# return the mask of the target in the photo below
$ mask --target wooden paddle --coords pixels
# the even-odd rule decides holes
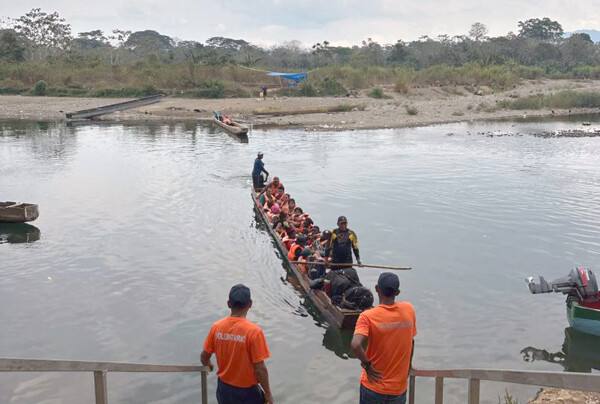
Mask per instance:
[[[374,265],[364,264],[360,265],[351,263],[333,263],[315,262],[291,261],[289,262],[293,264],[312,265],[319,265],[332,266],[337,267],[342,266],[346,267],[350,266],[354,266],[370,268],[376,268],[394,270],[411,270],[411,267],[398,267],[379,265]]]

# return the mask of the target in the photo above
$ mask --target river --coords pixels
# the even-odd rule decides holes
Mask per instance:
[[[330,329],[294,287],[268,234],[257,225],[249,192],[251,166],[258,150],[263,151],[267,170],[281,178],[288,191],[321,228],[334,228],[337,216],[345,215],[358,236],[363,263],[412,266],[412,271],[400,273],[401,299],[413,302],[418,317],[414,365],[418,368],[484,368],[595,371],[599,363],[573,356],[557,362],[551,354],[562,351],[568,326],[563,295],[531,296],[523,279],[543,274],[548,280],[565,275],[574,266],[597,268],[600,258],[600,137],[539,137],[531,134],[555,129],[587,129],[576,116],[572,120],[465,123],[406,129],[340,132],[307,132],[291,129],[251,131],[247,144],[216,130],[191,123],[163,124],[94,124],[68,127],[63,123],[0,121],[0,199],[39,203],[40,218],[28,226],[0,226],[0,357],[38,358],[166,364],[198,364],[203,341],[212,322],[228,314],[226,303],[229,288],[240,281],[251,287],[254,303],[248,317],[263,328],[273,357],[267,361],[276,403],[357,403],[360,363],[348,357],[349,336]],[[0,374],[0,403],[80,403],[94,400],[91,374]],[[108,374],[110,402],[127,403],[190,403],[199,401],[199,376],[154,374]],[[534,388],[482,382],[482,403],[496,403],[505,390],[524,402],[534,394]],[[466,402],[466,381],[446,382],[445,403]],[[417,402],[432,402],[432,380],[418,379]],[[359,269],[362,282],[372,289],[381,270]],[[209,376],[209,396],[214,401],[215,374]],[[536,353],[534,361],[525,361],[525,349]]]

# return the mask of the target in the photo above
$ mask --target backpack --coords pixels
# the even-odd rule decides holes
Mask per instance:
[[[345,291],[340,307],[350,309],[355,309],[364,310],[372,307],[374,300],[373,294],[369,289],[362,286],[355,286]]]

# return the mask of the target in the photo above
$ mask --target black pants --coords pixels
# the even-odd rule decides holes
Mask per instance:
[[[253,181],[253,185],[255,189],[262,189],[264,186],[264,178],[261,173],[261,175],[256,176],[252,176]]]
[[[216,395],[219,404],[264,404],[264,398],[262,389],[257,385],[247,388],[241,388],[233,386],[223,382],[219,378]]]

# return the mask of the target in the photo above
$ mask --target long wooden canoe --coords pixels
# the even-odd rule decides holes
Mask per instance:
[[[38,205],[34,204],[27,203],[5,202],[0,202],[0,222],[11,223],[19,223],[32,221],[38,218],[39,214]]]
[[[239,123],[232,120],[233,125],[229,125],[222,122],[214,117],[213,118],[213,122],[220,127],[226,131],[233,134],[238,135],[246,135],[248,131],[247,127]]]
[[[312,289],[309,283],[309,278],[294,264],[292,264],[288,258],[288,251],[271,225],[257,198],[256,193],[252,187],[251,194],[257,214],[267,229],[281,253],[284,260],[289,266],[298,280],[300,286],[316,307],[329,322],[341,329],[353,329],[360,314],[361,310],[342,309],[332,303],[330,298],[324,291]]]

